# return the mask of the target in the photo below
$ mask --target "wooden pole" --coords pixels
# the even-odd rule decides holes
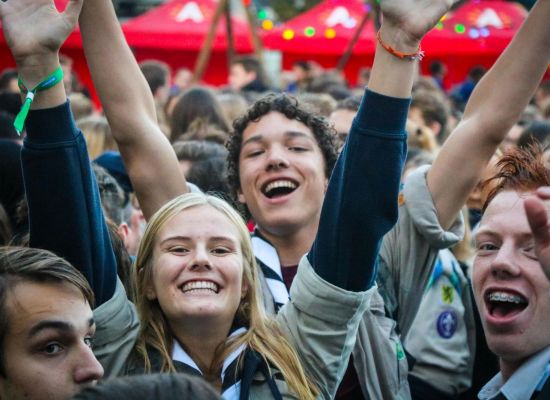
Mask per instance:
[[[230,71],[232,62],[235,58],[235,37],[233,34],[233,24],[231,20],[231,1],[228,1],[225,7],[225,30],[227,34],[227,70]]]
[[[360,24],[356,30],[352,39],[349,43],[346,50],[340,59],[337,65],[336,70],[342,72],[345,67],[351,56],[353,49],[359,38],[369,18],[369,13],[366,12],[361,21]]]
[[[207,65],[209,59],[211,54],[212,45],[215,37],[217,27],[228,0],[220,0],[214,14],[211,25],[204,43],[198,56],[195,65],[194,70],[193,81],[198,82],[201,80]]]
[[[379,30],[380,30],[382,22],[382,18],[380,6],[379,2],[375,0],[370,0],[372,18],[374,22],[374,27],[375,31],[374,34],[376,35]]]
[[[251,10],[251,8],[249,5],[247,6],[248,1],[244,1],[243,3],[245,10],[247,18],[252,40],[256,58],[263,64],[263,44],[259,36],[257,29],[258,24],[254,15]]]
[[[231,1],[226,1],[225,14],[226,29],[227,39],[227,56],[228,70],[229,70],[235,58],[236,53],[235,46],[234,34],[233,29],[231,15]]]
[[[227,34],[227,70],[231,69],[231,65],[235,59],[235,53],[236,55],[235,46],[235,36],[233,33],[233,22],[231,19],[231,1],[227,1],[225,8],[225,30]]]

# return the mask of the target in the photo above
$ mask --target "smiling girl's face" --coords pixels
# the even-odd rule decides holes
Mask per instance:
[[[180,212],[166,222],[157,234],[153,258],[153,285],[146,290],[146,296],[151,300],[156,298],[171,326],[191,326],[202,321],[210,323],[214,322],[225,329],[230,327],[240,303],[248,288],[243,282],[243,255],[237,227],[222,213],[211,206],[203,205],[190,208]]]

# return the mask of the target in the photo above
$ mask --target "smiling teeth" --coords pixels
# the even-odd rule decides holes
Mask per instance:
[[[268,184],[264,190],[267,193],[274,189],[281,188],[285,188],[296,189],[297,185],[291,181],[287,180],[278,180],[280,181],[275,181]]]
[[[186,292],[194,290],[205,289],[213,291],[216,293],[219,291],[218,287],[215,283],[208,281],[195,281],[185,284],[182,288],[182,292]]]
[[[521,296],[515,295],[510,294],[502,292],[493,292],[488,296],[489,301],[508,302],[517,304],[526,303],[526,302]]]

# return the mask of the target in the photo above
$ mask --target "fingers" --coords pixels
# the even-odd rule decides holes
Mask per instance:
[[[550,195],[545,189],[542,193],[536,192],[536,196],[534,196],[525,200],[524,204],[529,224],[533,234],[535,242],[535,250],[541,266],[548,279],[550,280],[550,228],[548,224],[548,215],[544,204],[541,198],[541,194]]]
[[[550,244],[550,233],[548,223],[548,216],[547,211],[541,199],[537,197],[532,197],[525,200],[524,206],[529,224],[534,236],[536,246],[540,248],[548,247]]]
[[[536,190],[536,194],[540,199],[545,200],[549,200],[550,198],[550,187],[548,186],[545,186],[541,187]]]
[[[83,0],[70,0],[63,14],[67,21],[70,26],[74,27],[76,24],[83,4]]]

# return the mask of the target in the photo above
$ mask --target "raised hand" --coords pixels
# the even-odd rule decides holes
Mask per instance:
[[[390,26],[398,29],[407,36],[411,43],[418,43],[428,31],[432,29],[441,18],[451,7],[457,0],[381,0],[380,4],[383,17],[383,25]]]
[[[20,70],[26,67],[37,67],[44,65],[46,69],[52,66],[47,64],[57,64],[57,54],[62,44],[76,25],[83,0],[70,0],[65,11],[59,14],[53,0],[7,0],[0,3],[0,16],[5,38]]]
[[[545,274],[550,280],[550,230],[548,214],[549,209],[548,200],[550,200],[550,187],[541,187],[535,193],[535,195],[525,200],[524,205],[530,227],[534,236],[535,246],[535,251]]]

